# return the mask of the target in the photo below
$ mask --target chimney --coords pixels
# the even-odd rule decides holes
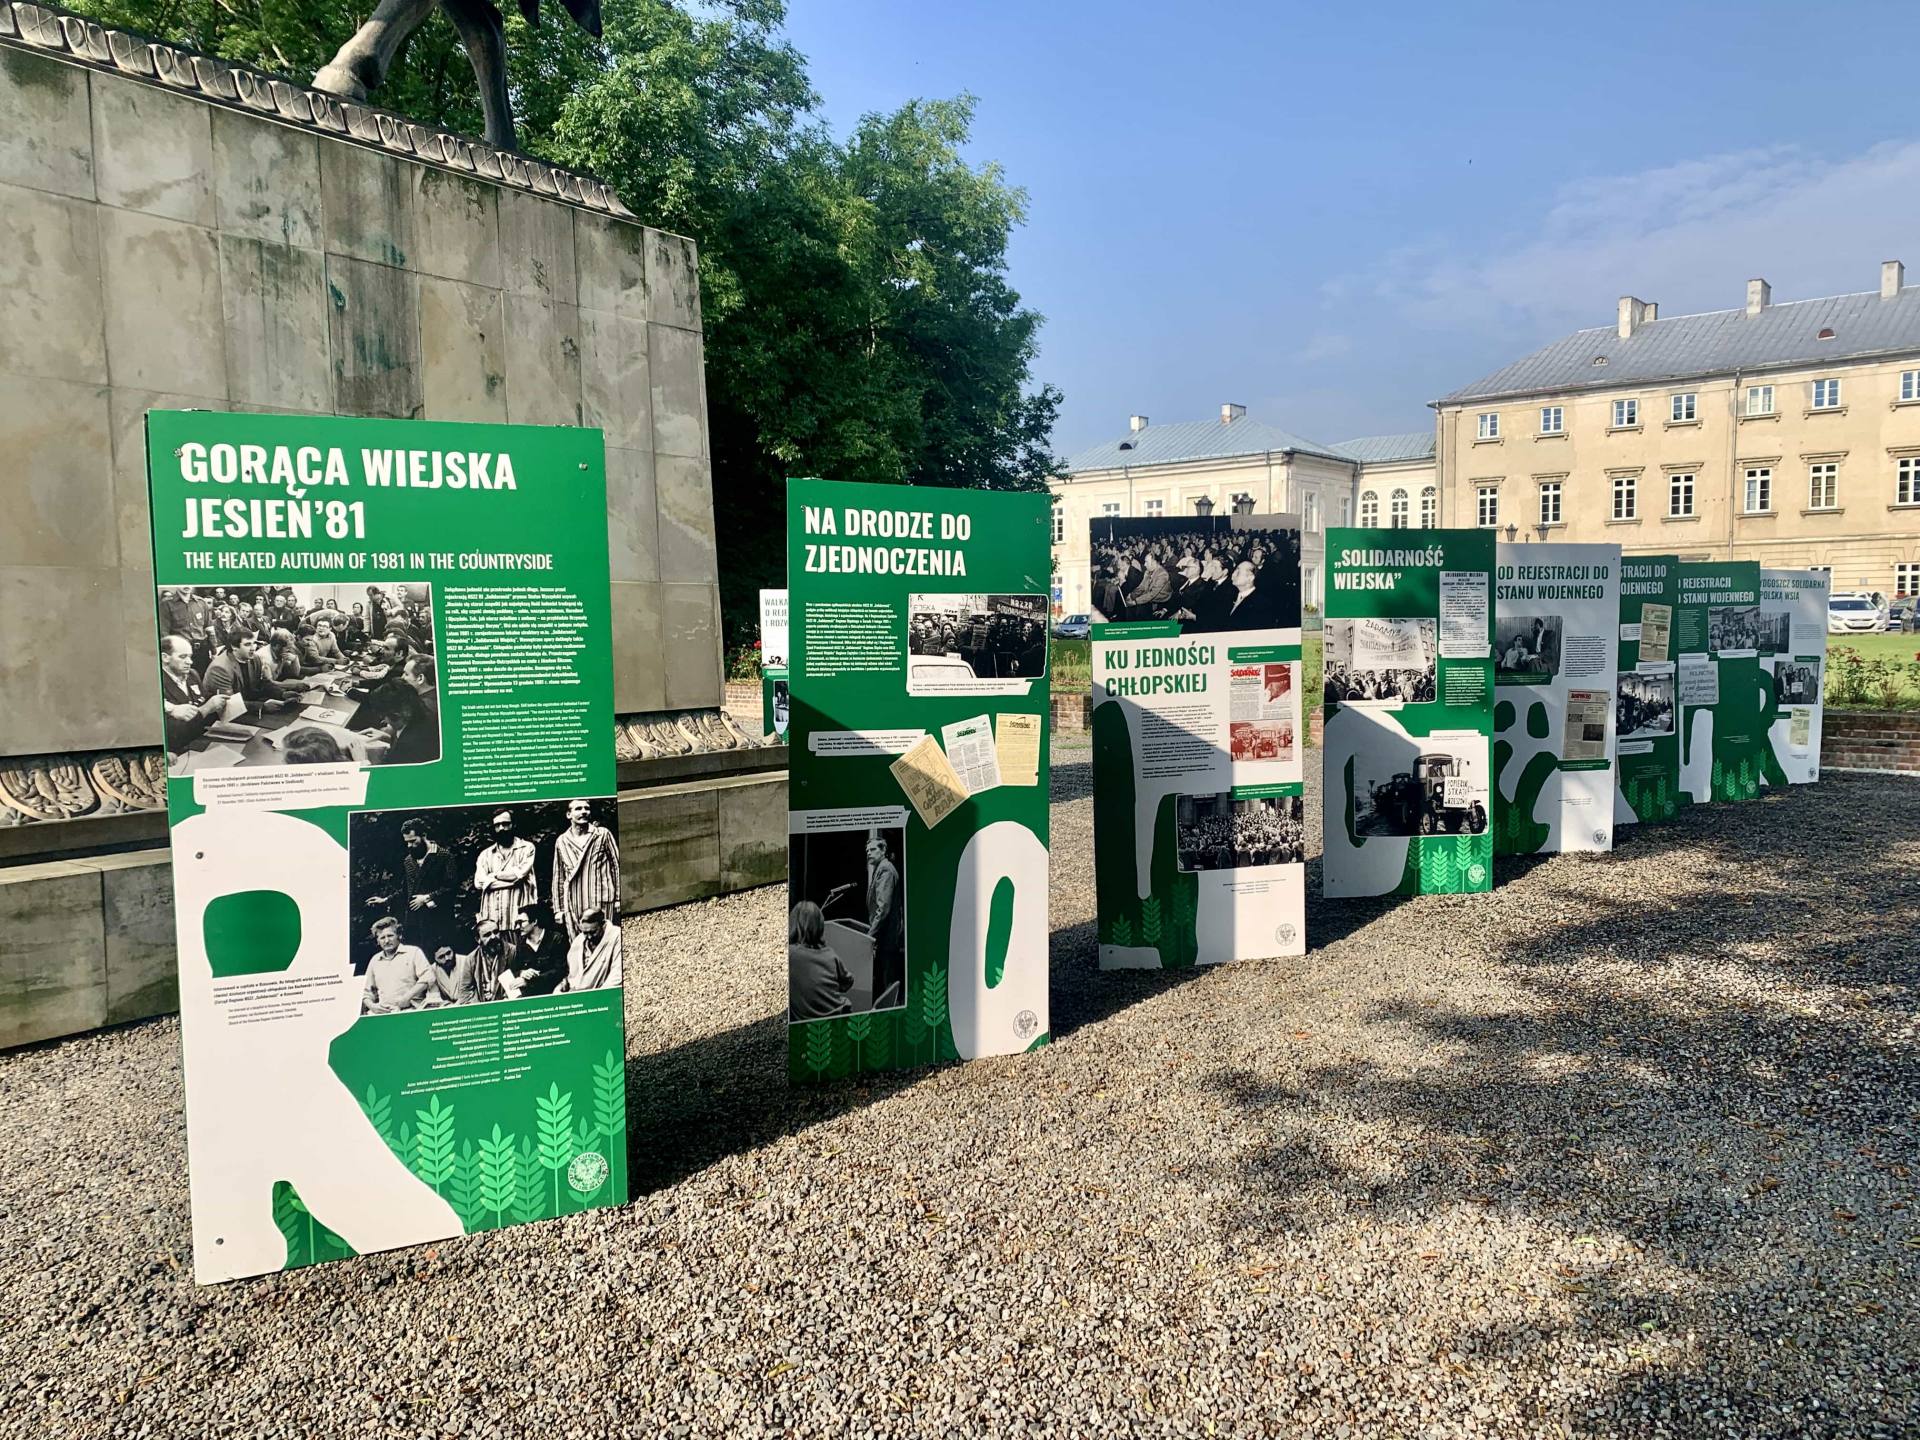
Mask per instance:
[[[1651,323],[1658,319],[1658,307],[1657,302],[1649,301],[1645,303],[1643,319],[1644,323]]]
[[[1228,402],[1222,404],[1220,413],[1221,423],[1228,426],[1246,413],[1246,406]]]
[[[1618,304],[1617,334],[1621,339],[1629,338],[1645,323],[1655,318],[1658,306],[1631,296],[1620,296]]]
[[[1747,290],[1746,313],[1750,316],[1758,315],[1770,305],[1771,287],[1764,278],[1755,278],[1748,281]]]
[[[1146,415],[1134,414],[1129,417],[1129,428],[1131,433],[1137,433],[1148,427],[1149,419]]]
[[[1896,298],[1904,283],[1904,264],[1898,260],[1883,261],[1881,269],[1880,295],[1882,299]]]

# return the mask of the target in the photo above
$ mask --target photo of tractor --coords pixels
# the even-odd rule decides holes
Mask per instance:
[[[1465,779],[1459,758],[1441,751],[1417,755],[1411,771],[1397,771],[1381,783],[1365,786],[1364,795],[1355,795],[1355,834],[1400,836],[1484,833],[1489,822],[1485,805],[1479,798],[1462,798],[1456,785],[1455,804],[1448,804],[1448,781]]]

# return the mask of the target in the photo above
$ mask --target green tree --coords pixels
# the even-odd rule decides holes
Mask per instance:
[[[692,236],[700,246],[710,429],[723,602],[734,638],[752,626],[758,588],[785,583],[784,482],[791,474],[928,485],[1039,488],[1057,465],[1049,445],[1060,393],[1030,380],[1040,320],[1006,280],[1008,236],[1025,218],[1025,197],[995,165],[970,166],[964,155],[974,111],[972,97],[912,102],[890,115],[866,115],[843,142],[821,125],[802,56],[782,37],[782,0],[716,0],[684,7],[662,0],[603,0],[603,39],[581,33],[553,6],[537,28],[508,13],[510,84],[521,144],[529,153],[601,176],[645,222]],[[71,0],[92,17],[305,81],[367,17],[364,0]],[[470,64],[449,22],[437,14],[413,36],[374,103],[469,134],[481,128]]]

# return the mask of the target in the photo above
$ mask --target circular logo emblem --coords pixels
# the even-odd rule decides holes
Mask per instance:
[[[1024,1009],[1015,1016],[1014,1026],[1019,1037],[1023,1040],[1030,1039],[1036,1032],[1039,1024],[1037,1015],[1031,1009]]]
[[[1486,869],[1484,865],[1478,862],[1474,862],[1470,865],[1467,873],[1470,881],[1477,885],[1485,879]]]
[[[1275,939],[1282,944],[1291,943],[1295,936],[1295,927],[1290,923],[1283,923],[1275,930]]]
[[[1604,845],[1607,839],[1605,830],[1596,830],[1593,834],[1593,840],[1596,845]]]
[[[588,1194],[600,1188],[605,1182],[609,1173],[608,1161],[599,1152],[587,1151],[576,1156],[568,1167],[567,1178],[571,1189],[582,1194]]]

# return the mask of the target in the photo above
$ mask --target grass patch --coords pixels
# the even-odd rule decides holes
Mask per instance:
[[[1889,633],[1830,637],[1825,681],[1826,703],[1830,708],[1901,709],[1920,707],[1920,634]]]

